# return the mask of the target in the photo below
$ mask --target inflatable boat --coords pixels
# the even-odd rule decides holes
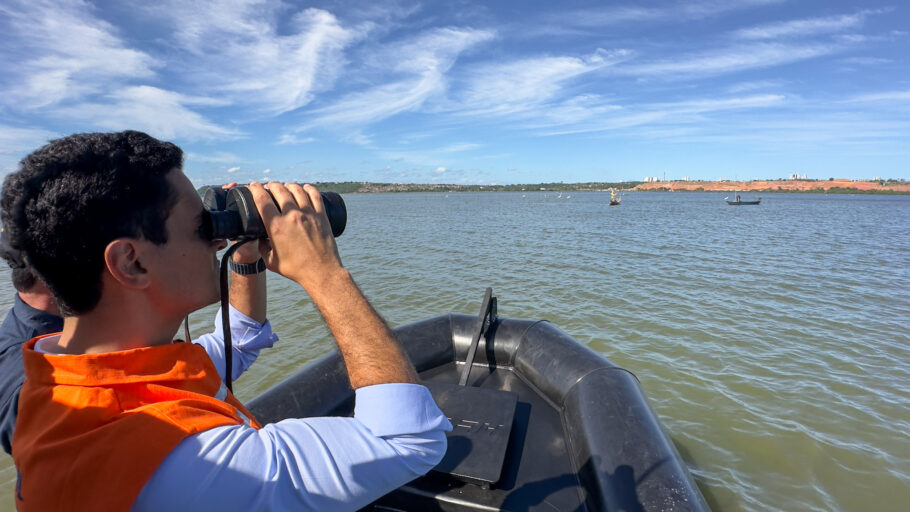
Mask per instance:
[[[498,318],[491,290],[487,289],[479,316],[452,313],[399,327],[393,331],[454,428],[448,437],[448,450],[442,462],[431,472],[386,495],[362,510],[393,511],[596,511],[709,510],[706,503],[632,373],[618,367],[548,322]],[[340,354],[336,350],[302,369],[248,403],[250,410],[264,423],[292,417],[352,415],[353,395]]]

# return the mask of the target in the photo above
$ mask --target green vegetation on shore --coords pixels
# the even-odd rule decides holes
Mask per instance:
[[[597,182],[571,183],[555,182],[531,184],[493,185],[427,184],[410,184],[363,182],[316,182],[312,183],[321,191],[333,191],[341,194],[360,193],[437,192],[451,193],[460,192],[528,192],[545,191],[564,192],[603,191],[613,189],[629,191],[644,182],[638,181],[616,182]],[[767,188],[743,190],[747,193],[810,193],[855,194],[908,195],[910,192],[898,190],[884,189],[863,190],[858,188],[844,187],[818,188],[795,190],[772,186]],[[718,190],[705,190],[702,186],[694,189],[673,188],[672,182],[667,182],[667,187],[656,187],[647,191],[702,192],[725,192]],[[881,185],[903,184],[903,181],[891,180],[875,180]],[[205,185],[198,189],[200,195],[212,185]]]
[[[362,182],[317,182],[311,183],[321,191],[333,191],[341,194],[358,193],[422,192],[478,192],[501,191],[555,191],[559,192],[584,191],[598,191],[607,190],[611,188],[627,190],[643,182],[624,182],[550,183],[503,185],[469,185],[447,184],[405,184]],[[211,184],[198,188],[201,195]]]

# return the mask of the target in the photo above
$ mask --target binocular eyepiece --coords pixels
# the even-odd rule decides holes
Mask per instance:
[[[215,186],[210,188],[204,193],[203,204],[206,210],[203,229],[205,236],[209,239],[263,238],[268,236],[250,191],[245,185],[226,190]],[[334,237],[341,236],[346,226],[347,215],[345,203],[339,194],[332,192],[322,192],[321,195]]]

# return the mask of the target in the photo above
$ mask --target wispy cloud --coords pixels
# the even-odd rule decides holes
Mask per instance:
[[[524,111],[565,97],[565,88],[570,82],[584,75],[612,66],[629,58],[632,53],[623,49],[612,51],[598,49],[592,54],[580,57],[568,56],[550,56],[520,59],[505,63],[487,64],[469,73],[464,91],[459,94],[460,100],[457,108],[461,113],[499,115]]]
[[[392,73],[399,76],[390,81],[363,91],[348,94],[333,104],[313,111],[314,117],[304,128],[320,127],[333,129],[367,125],[406,111],[414,111],[430,98],[442,94],[446,89],[447,82],[446,75],[461,53],[477,44],[491,39],[494,33],[484,30],[443,28],[432,30],[413,39],[384,48],[376,57],[389,65]]]
[[[728,111],[756,109],[781,106],[786,100],[786,96],[768,94],[729,98],[695,99],[677,102],[630,105],[615,111],[612,115],[595,117],[590,121],[562,127],[554,127],[541,133],[548,135],[560,135],[621,130],[643,126],[658,126],[670,124],[684,124],[699,123],[705,121],[701,116]]]
[[[152,78],[155,73],[154,69],[163,65],[160,61],[146,53],[129,47],[120,37],[117,29],[94,15],[92,7],[80,0],[41,1],[25,0],[13,0],[0,7],[0,30],[15,38],[15,44],[4,44],[3,49],[5,93],[0,101],[10,107],[18,109],[48,107],[70,100],[75,100],[110,89],[111,82],[118,84],[138,78]]]
[[[201,115],[187,108],[188,105],[212,105],[213,100],[188,96],[148,86],[130,86],[117,91],[98,102],[86,102],[70,107],[62,107],[57,110],[58,115],[75,119],[98,128],[109,130],[137,129],[146,131],[154,136],[169,139],[181,138],[187,140],[238,138],[243,135],[240,131],[219,126],[207,120]]]
[[[354,27],[343,27],[337,18],[328,11],[312,8],[296,11],[278,0],[229,0],[206,2],[188,2],[173,0],[163,4],[157,3],[148,4],[147,11],[152,15],[165,18],[174,28],[182,63],[191,74],[188,82],[229,98],[236,103],[256,106],[268,115],[276,115],[294,110],[308,104],[318,92],[331,89],[346,63],[345,48],[364,37],[373,25],[367,22]]]
[[[548,25],[560,27],[604,27],[634,23],[698,20],[716,16],[727,12],[752,8],[765,5],[782,3],[786,0],[738,0],[722,1],[709,0],[674,3],[668,6],[651,7],[633,6],[611,6],[588,9],[563,10],[557,14],[548,14]]]
[[[42,146],[50,140],[58,137],[60,135],[47,130],[16,127],[0,124],[0,177],[17,169],[19,160],[27,154]]]
[[[903,103],[910,102],[910,90],[904,90],[902,91],[890,91],[861,95],[850,98],[845,102],[849,103],[874,102],[899,102]]]
[[[778,40],[782,38],[802,37],[814,35],[839,32],[860,27],[869,15],[882,13],[881,9],[875,11],[867,10],[853,14],[811,18],[774,23],[744,29],[734,32],[734,36],[744,39],[773,39]]]
[[[758,43],[685,56],[617,67],[614,71],[618,74],[646,77],[673,78],[700,77],[777,66],[802,61],[831,54],[843,49],[835,44],[804,44]]]
[[[38,148],[51,139],[57,137],[57,134],[46,130],[14,127],[4,125],[0,125],[0,154],[15,154],[33,150]]]
[[[741,82],[730,86],[726,89],[729,93],[734,94],[764,89],[779,89],[785,85],[785,82],[781,80],[757,80],[755,81]]]
[[[243,160],[243,158],[237,155],[230,153],[221,151],[206,155],[195,153],[187,153],[186,158],[195,162],[212,163],[231,164],[239,162]]]
[[[282,134],[276,144],[283,145],[297,145],[310,143],[316,140],[314,137],[300,137],[291,133],[286,134]]]
[[[851,57],[840,60],[842,61],[840,62],[851,65],[870,66],[888,64],[895,62],[891,59],[875,57]]]
[[[875,114],[860,113],[831,113],[795,115],[790,113],[783,117],[765,120],[757,120],[745,127],[732,127],[727,124],[721,124],[711,127],[702,127],[696,131],[676,137],[677,142],[722,143],[747,143],[780,149],[784,147],[803,147],[814,151],[823,146],[838,147],[845,145],[864,146],[871,148],[894,147],[893,142],[906,140],[910,122],[887,119],[882,119]],[[898,154],[910,154],[910,150],[905,149]]]
[[[483,147],[483,144],[471,143],[456,143],[440,149],[441,152],[448,153],[452,153],[459,152],[468,151],[476,149]]]

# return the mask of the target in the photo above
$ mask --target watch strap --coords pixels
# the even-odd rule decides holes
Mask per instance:
[[[235,273],[241,275],[252,275],[257,274],[266,270],[266,265],[263,259],[260,258],[256,263],[236,263],[232,258],[229,262],[230,269]]]

